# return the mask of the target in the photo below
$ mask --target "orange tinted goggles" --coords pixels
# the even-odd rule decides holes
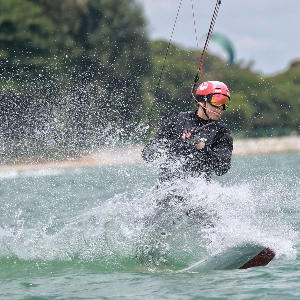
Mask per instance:
[[[212,105],[216,107],[219,107],[223,105],[225,110],[228,108],[230,102],[230,98],[228,96],[221,94],[211,94],[213,95],[208,95],[207,98],[208,102]]]

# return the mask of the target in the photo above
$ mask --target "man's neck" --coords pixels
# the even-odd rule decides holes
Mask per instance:
[[[205,114],[200,104],[199,104],[197,113],[198,117],[200,117],[202,119],[208,121],[206,120],[210,120],[209,119]]]

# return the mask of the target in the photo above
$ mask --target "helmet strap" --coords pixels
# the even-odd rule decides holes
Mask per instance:
[[[205,96],[205,103],[204,101],[205,105],[201,105],[203,104],[200,102],[197,103],[201,106],[201,107],[205,115],[208,119],[209,121],[210,119],[210,118],[207,113],[206,108],[207,103],[207,99]]]

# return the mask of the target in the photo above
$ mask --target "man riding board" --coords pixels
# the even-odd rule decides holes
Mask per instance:
[[[170,182],[183,178],[190,177],[205,177],[209,182],[213,172],[219,176],[227,173],[231,166],[231,158],[233,147],[233,140],[230,132],[225,123],[218,121],[228,107],[230,102],[230,93],[227,87],[224,83],[217,81],[208,81],[202,83],[197,90],[194,98],[198,105],[198,109],[194,112],[182,112],[167,119],[143,150],[141,155],[146,162],[151,162],[163,157],[165,158],[161,164],[160,168],[161,170],[159,180],[161,183]]]

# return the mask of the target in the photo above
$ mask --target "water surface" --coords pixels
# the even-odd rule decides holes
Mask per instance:
[[[212,184],[208,185],[203,181],[187,180],[176,185],[176,194],[173,187],[156,188],[158,168],[143,163],[135,165],[0,173],[0,299],[214,299],[299,299],[300,293],[299,234],[300,230],[299,185],[300,154],[283,154],[276,155],[245,157],[234,157],[231,171],[222,177],[214,177]],[[268,266],[245,270],[213,271],[202,273],[181,273],[180,271],[198,261],[236,245],[250,242],[272,247],[276,252],[276,257]],[[154,204],[174,194],[184,198],[184,203],[172,198],[167,212],[158,211]],[[187,212],[197,212],[193,217],[188,217]]]

